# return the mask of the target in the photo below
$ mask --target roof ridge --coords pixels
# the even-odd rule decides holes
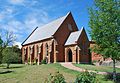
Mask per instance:
[[[42,28],[41,29],[50,24],[51,24],[56,21],[63,18],[64,17],[66,16],[63,16],[58,18],[54,20],[52,20],[52,21],[47,23],[42,26],[38,26],[38,28]]]
[[[78,31],[80,32],[79,36],[77,40],[77,42],[81,34],[84,29],[84,27],[83,27]]]

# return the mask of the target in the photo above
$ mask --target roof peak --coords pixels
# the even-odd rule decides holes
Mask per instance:
[[[72,14],[70,10],[66,15],[69,16],[67,15]]]

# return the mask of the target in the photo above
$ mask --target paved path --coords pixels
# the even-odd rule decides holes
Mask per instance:
[[[59,63],[66,68],[74,70],[81,72],[82,72],[86,70],[75,66],[71,63],[70,62],[67,62],[63,63]],[[94,72],[98,74],[106,75],[110,73],[106,72],[98,72],[90,70],[87,71],[90,72]]]

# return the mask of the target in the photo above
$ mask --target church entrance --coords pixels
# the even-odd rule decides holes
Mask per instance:
[[[72,53],[71,49],[69,49],[68,54],[68,62],[72,62]]]

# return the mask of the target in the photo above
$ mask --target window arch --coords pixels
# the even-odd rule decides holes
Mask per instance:
[[[45,46],[46,52],[46,56],[48,56],[48,52],[49,48],[48,50],[48,45],[47,42]]]

